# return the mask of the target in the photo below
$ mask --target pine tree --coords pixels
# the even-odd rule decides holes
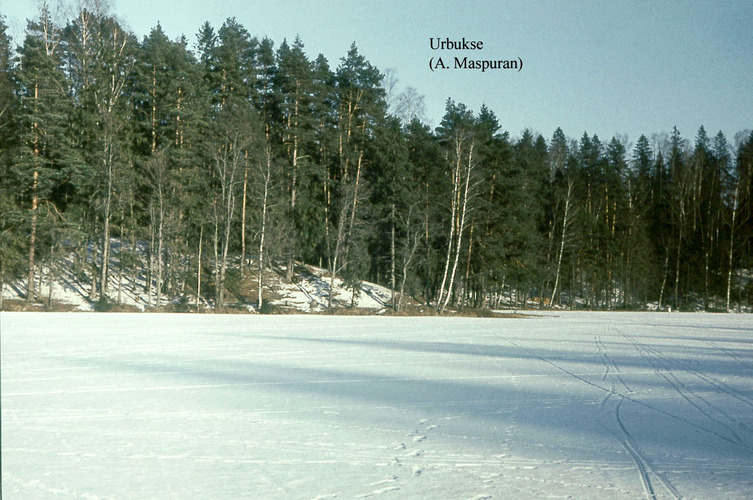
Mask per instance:
[[[350,246],[359,217],[360,202],[364,194],[365,144],[377,123],[384,117],[386,109],[384,98],[384,91],[380,86],[382,79],[380,72],[364,58],[353,43],[346,57],[342,58],[341,63],[335,74],[335,101],[337,108],[338,162],[330,172],[329,182],[333,185],[332,233],[334,238],[330,247],[330,293],[328,308],[332,309],[334,305],[333,297],[336,274],[347,267],[349,258],[362,259],[358,248]]]
[[[286,279],[292,281],[294,262],[300,252],[298,246],[299,222],[303,222],[303,215],[300,211],[299,199],[300,184],[310,182],[309,177],[301,175],[301,162],[311,164],[310,148],[314,125],[312,104],[313,84],[312,66],[303,51],[303,44],[298,36],[291,47],[284,40],[276,55],[278,68],[274,82],[280,115],[279,131],[278,133],[286,163],[287,192],[289,197],[286,225],[290,237],[286,243]]]
[[[225,295],[226,279],[231,242],[230,234],[237,217],[237,199],[239,186],[243,181],[243,172],[248,166],[249,157],[254,157],[256,161],[267,161],[262,155],[258,154],[261,138],[258,131],[260,127],[255,111],[248,102],[237,97],[226,98],[221,109],[214,120],[212,141],[208,145],[212,159],[213,177],[211,200],[212,205],[211,209],[214,225],[213,245],[214,249],[214,262],[215,306],[219,309],[225,308]]]
[[[391,290],[391,307],[399,311],[405,303],[405,288],[422,236],[421,206],[422,202],[418,173],[409,158],[408,144],[400,121],[393,117],[388,117],[384,124],[376,128],[368,153],[374,164],[369,176],[371,188],[370,205],[373,224],[370,248],[373,254],[378,257],[372,264],[372,275],[386,280]]]
[[[254,60],[258,45],[258,40],[252,37],[244,27],[233,18],[228,18],[218,31],[217,36],[217,43],[207,42],[211,49],[208,55],[209,64],[207,68],[209,72],[207,76],[214,98],[215,105],[222,107],[231,96],[241,100],[251,100],[256,82]],[[209,38],[209,33],[203,34]]]
[[[540,135],[536,136],[529,130],[525,130],[519,141],[513,145],[513,153],[511,173],[516,177],[507,194],[515,201],[508,202],[503,211],[508,212],[505,231],[508,235],[507,248],[507,262],[508,278],[522,294],[524,308],[526,297],[537,297],[540,306],[544,303],[543,290],[537,290],[544,277],[545,263],[543,255],[545,242],[543,235],[545,202],[549,195],[547,188],[550,166],[546,141]]]
[[[737,152],[734,170],[731,176],[731,185],[734,186],[729,202],[731,206],[730,225],[730,243],[727,286],[727,308],[730,308],[733,281],[736,269],[750,269],[753,265],[753,133],[748,133],[739,146]],[[740,302],[753,303],[753,286],[749,284],[739,290]]]
[[[550,146],[549,156],[553,165],[551,222],[550,227],[550,246],[554,250],[549,252],[556,261],[554,282],[550,299],[550,307],[559,298],[563,259],[568,238],[572,239],[571,232],[571,226],[574,219],[575,205],[575,172],[567,166],[572,158],[563,131],[559,127],[554,133]]]
[[[18,203],[19,199],[15,177],[11,175],[11,152],[17,149],[18,128],[15,123],[17,109],[14,77],[13,56],[11,48],[11,40],[7,33],[7,27],[3,16],[0,16],[0,310],[2,310],[2,297],[5,282],[11,282],[23,272],[23,251],[25,244],[23,236],[25,232],[22,228],[23,213]]]
[[[629,262],[627,228],[629,224],[630,209],[629,192],[626,181],[629,173],[628,166],[626,140],[613,137],[606,149],[604,200],[605,208],[605,219],[607,228],[605,249],[607,266],[606,287],[606,302],[607,308],[611,309],[615,304],[614,300],[625,304],[627,300]]]
[[[12,41],[7,32],[8,29],[5,23],[5,17],[0,14],[0,132],[2,132],[2,150],[4,158],[12,146],[11,138],[15,135],[13,117],[15,110],[15,89],[13,61],[14,57],[11,45]]]
[[[333,185],[330,167],[337,162],[338,141],[335,90],[335,77],[326,58],[320,53],[313,64],[312,124],[313,128],[311,163],[304,166],[302,173],[309,181],[301,181],[298,200],[298,212],[302,220],[297,225],[297,231],[303,247],[302,257],[318,263],[321,267],[331,267],[332,248],[333,204]]]
[[[480,290],[475,293],[485,296],[486,289],[490,290],[490,295],[497,296],[500,290],[509,280],[513,282],[515,271],[511,268],[520,269],[518,258],[520,247],[516,245],[520,241],[517,223],[521,220],[520,216],[525,209],[524,171],[520,163],[516,161],[516,152],[507,132],[499,133],[500,128],[496,115],[482,106],[478,119],[478,146],[479,164],[484,182],[480,183],[476,221],[475,238],[468,243],[473,246],[476,262],[474,266]],[[477,299],[474,305],[481,305]]]
[[[144,40],[140,48],[141,54],[131,82],[134,104],[136,129],[134,149],[138,152],[137,162],[144,173],[144,192],[150,194],[145,203],[149,208],[150,234],[156,235],[154,248],[150,248],[150,273],[155,279],[149,279],[149,295],[151,299],[152,281],[156,287],[158,307],[164,283],[178,283],[182,286],[188,278],[185,274],[169,268],[166,262],[178,260],[178,252],[193,252],[186,245],[189,237],[197,228],[190,225],[195,222],[200,226],[206,210],[197,195],[205,185],[199,172],[206,159],[203,142],[206,116],[209,112],[208,94],[204,90],[198,64],[191,53],[187,51],[185,39],[170,42],[158,24]],[[193,212],[197,217],[186,217]]]
[[[678,130],[675,126],[671,135],[668,165],[671,189],[670,194],[670,212],[674,233],[674,294],[673,301],[676,309],[679,309],[682,302],[680,293],[681,273],[685,257],[683,253],[689,229],[688,225],[692,218],[694,212],[693,199],[693,171],[687,166],[685,145]]]
[[[445,241],[441,233],[444,228],[442,196],[447,189],[443,172],[445,164],[444,154],[437,138],[427,126],[415,118],[406,129],[409,162],[417,180],[416,193],[419,198],[418,217],[421,221],[421,264],[417,266],[417,274],[423,285],[423,294],[426,305],[431,304],[439,283],[436,277],[439,272],[441,249]]]
[[[274,42],[265,36],[259,43],[255,51],[254,68],[254,102],[264,124],[264,131],[267,138],[272,134],[272,130],[280,119],[277,99],[276,99],[274,82],[277,71],[277,63],[274,48]]]
[[[68,64],[71,70],[76,106],[74,126],[90,177],[93,181],[89,187],[93,201],[92,215],[89,222],[92,227],[100,226],[98,276],[93,276],[92,296],[97,288],[101,302],[106,303],[108,299],[108,291],[111,225],[115,203],[116,186],[120,170],[128,166],[131,121],[128,117],[130,106],[125,90],[135,63],[137,43],[132,35],[122,28],[116,20],[104,10],[101,3],[93,3],[94,10],[82,9],[65,30]],[[98,287],[93,286],[98,278]]]
[[[632,300],[635,304],[648,301],[651,294],[655,294],[657,286],[656,277],[661,275],[657,263],[658,255],[651,239],[650,227],[656,195],[652,175],[654,168],[654,153],[645,135],[641,135],[635,145],[625,177],[627,206],[624,218],[626,225],[625,245],[626,253],[626,279],[630,281],[624,285],[627,302]]]
[[[25,40],[19,52],[18,82],[19,102],[18,118],[21,132],[16,166],[14,172],[18,184],[27,193],[29,233],[27,299],[32,302],[36,297],[35,284],[37,247],[39,240],[38,226],[41,206],[47,208],[43,212],[57,218],[63,207],[58,207],[61,187],[68,181],[76,164],[68,120],[72,112],[72,102],[69,96],[70,85],[63,70],[63,61],[61,55],[61,28],[55,25],[45,4],[38,21],[29,23]]]

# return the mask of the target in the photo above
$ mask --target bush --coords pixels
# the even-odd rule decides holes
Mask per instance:
[[[263,301],[261,308],[257,311],[261,314],[273,314],[277,313],[277,307],[269,302],[270,301],[265,301],[264,303]]]
[[[99,299],[95,304],[94,309],[98,312],[108,312],[112,310],[115,304],[108,299],[106,295],[102,295]]]

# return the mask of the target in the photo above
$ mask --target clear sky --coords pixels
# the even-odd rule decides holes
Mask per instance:
[[[503,128],[516,137],[527,127],[549,138],[559,125],[569,137],[579,138],[583,133],[596,134],[606,143],[613,135],[626,135],[634,143],[641,133],[670,132],[675,124],[684,137],[693,141],[701,124],[712,137],[721,129],[732,144],[736,132],[753,127],[753,2],[749,0],[668,1],[648,0],[622,1],[463,1],[331,0],[324,2],[297,0],[115,0],[110,10],[140,38],[159,22],[172,39],[185,33],[192,46],[200,26],[207,20],[217,29],[227,17],[235,17],[253,36],[271,38],[277,47],[285,37],[290,41],[299,34],[311,59],[323,52],[335,69],[353,41],[368,60],[382,71],[391,68],[399,79],[398,88],[411,86],[424,96],[429,124],[439,125],[448,96],[476,111],[485,103],[498,117]],[[429,59],[440,55],[447,66],[453,66],[455,56],[477,59],[523,59],[523,71],[429,70]],[[0,11],[14,36],[21,36],[27,17],[36,17],[35,0],[0,0]],[[482,51],[435,51],[430,48],[430,37],[484,41]]]

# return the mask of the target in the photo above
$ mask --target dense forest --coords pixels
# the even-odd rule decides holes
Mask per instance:
[[[356,295],[362,279],[380,283],[394,290],[393,308],[402,309],[408,298],[437,308],[495,308],[505,296],[516,301],[534,300],[542,307],[643,308],[652,303],[660,308],[724,310],[750,307],[753,297],[753,133],[741,130],[730,142],[722,132],[709,136],[702,126],[690,141],[677,130],[638,138],[634,145],[622,136],[604,140],[587,132],[572,140],[558,127],[549,139],[527,129],[517,137],[502,129],[498,116],[484,106],[476,112],[449,98],[440,125],[433,130],[421,120],[421,98],[412,90],[394,93],[392,82],[352,46],[335,66],[322,55],[310,60],[300,39],[280,43],[256,38],[232,17],[218,29],[205,22],[194,40],[168,38],[158,24],[140,41],[97,4],[70,19],[57,23],[44,5],[37,19],[29,21],[24,40],[13,43],[0,17],[0,282],[25,284],[28,301],[38,300],[41,269],[54,276],[62,255],[73,255],[76,272],[91,288],[91,300],[102,305],[117,300],[111,277],[134,272],[141,255],[147,255],[150,304],[159,308],[167,296],[203,297],[218,311],[227,308],[227,280],[258,279],[258,307],[263,306],[263,270],[274,268],[293,281],[296,262],[317,265],[340,277]]]

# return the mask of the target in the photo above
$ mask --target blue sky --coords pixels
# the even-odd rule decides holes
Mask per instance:
[[[299,34],[311,59],[323,52],[334,69],[354,41],[365,57],[382,71],[391,68],[399,79],[398,88],[411,86],[424,96],[429,124],[439,125],[448,96],[476,111],[484,103],[497,115],[503,128],[516,137],[527,127],[549,138],[559,125],[569,137],[579,138],[583,133],[596,134],[606,142],[614,135],[625,135],[634,143],[641,133],[670,132],[675,124],[685,138],[693,139],[702,124],[712,136],[722,129],[731,143],[736,132],[753,126],[753,2],[747,1],[532,1],[363,1],[245,0],[191,1],[169,0],[114,0],[111,11],[140,38],[159,22],[171,38],[185,34],[193,46],[196,32],[206,20],[218,29],[226,18],[235,17],[253,36],[269,36],[276,45]],[[522,72],[481,72],[466,70],[429,71],[429,59],[440,54],[450,64],[456,55],[487,59],[523,59]],[[15,36],[22,35],[25,17],[35,17],[35,0],[0,0],[0,9]],[[458,51],[439,53],[430,49],[429,37],[482,40],[485,48],[478,53]]]

